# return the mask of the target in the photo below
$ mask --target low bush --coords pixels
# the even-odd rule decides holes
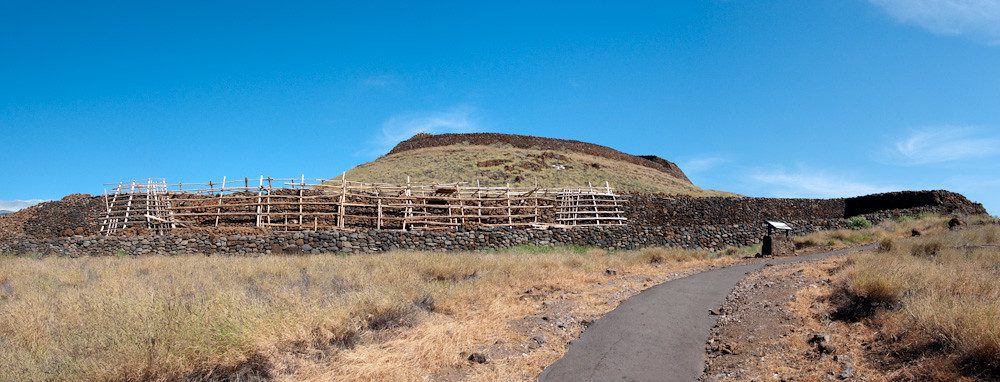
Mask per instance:
[[[868,219],[862,216],[855,216],[848,219],[847,227],[853,230],[857,230],[871,228],[873,225]]]

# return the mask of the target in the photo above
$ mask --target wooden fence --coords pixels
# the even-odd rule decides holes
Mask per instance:
[[[176,228],[213,227],[250,227],[277,230],[355,229],[360,228],[415,230],[444,229],[473,229],[477,227],[499,227],[597,226],[626,224],[621,198],[606,182],[604,187],[555,188],[489,187],[464,183],[434,184],[395,184],[354,182],[343,179],[278,179],[262,176],[255,179],[243,178],[235,181],[225,178],[220,182],[167,184],[162,178],[114,183],[105,193],[107,209],[102,222],[101,233],[109,235],[130,230],[161,234]]]

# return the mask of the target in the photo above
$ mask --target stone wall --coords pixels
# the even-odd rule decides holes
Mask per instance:
[[[849,198],[845,199],[845,207],[844,216],[848,217],[887,210],[915,208],[925,206],[938,206],[950,212],[957,212],[968,215],[984,215],[989,214],[982,204],[972,202],[960,194],[943,190],[934,190],[932,191],[907,191],[876,194]]]
[[[12,236],[0,236],[0,252],[22,255],[85,255],[206,253],[251,254],[345,252],[376,252],[392,250],[473,250],[500,249],[523,244],[551,245],[568,244],[617,249],[631,249],[654,246],[719,249],[729,246],[744,246],[759,243],[765,232],[762,220],[778,220],[790,223],[794,228],[793,235],[819,230],[846,227],[845,217],[861,215],[876,223],[888,217],[926,212],[945,213],[986,214],[982,205],[971,202],[961,195],[944,191],[920,191],[872,195],[845,199],[800,199],[716,197],[704,198],[631,195],[625,209],[630,224],[623,227],[536,230],[510,228],[452,232],[407,232],[392,230],[335,231],[255,234],[218,228],[202,231],[178,231],[166,236],[118,236],[107,238],[93,235],[97,229],[64,229],[60,236],[33,236],[31,231]],[[63,227],[56,223],[65,221],[69,224],[85,224],[66,217],[80,216],[45,212],[47,208],[57,210],[61,203],[50,207],[37,206],[27,221],[47,222],[44,226]],[[72,205],[69,211],[86,210]],[[89,225],[96,225],[96,221],[85,221]]]
[[[372,230],[352,232],[339,231],[299,232],[283,232],[264,235],[215,235],[207,233],[175,234],[160,236],[77,236],[43,239],[0,240],[0,252],[31,256],[137,255],[216,254],[234,254],[238,255],[355,252],[380,252],[394,250],[415,250],[426,251],[465,250],[470,251],[508,248],[519,245],[578,245],[614,249],[634,249],[659,246],[691,248],[721,249],[730,246],[745,246],[759,243],[766,231],[764,224],[728,224],[724,225],[680,226],[637,226],[537,230],[510,228],[502,228],[471,231],[424,231]],[[843,219],[816,219],[790,222],[794,228],[792,234],[799,235],[819,230],[844,228],[848,222]],[[933,212],[933,207],[882,212],[865,216],[874,222],[901,215],[913,215],[923,212]]]
[[[780,198],[730,197],[699,197],[677,196],[666,197],[651,195],[628,195],[628,201],[625,206],[626,215],[630,225],[651,226],[693,226],[707,224],[757,224],[767,220],[790,221],[839,219],[844,217],[845,204],[844,199],[802,199]]]
[[[960,194],[942,190],[929,191],[911,191],[876,194],[850,198],[820,199],[786,198],[661,196],[655,195],[628,195],[629,199],[624,208],[630,225],[651,226],[685,226],[729,224],[757,224],[765,220],[790,221],[838,219],[887,211],[929,207],[945,213],[958,212],[969,215],[986,214],[985,208],[980,204],[971,202]]]

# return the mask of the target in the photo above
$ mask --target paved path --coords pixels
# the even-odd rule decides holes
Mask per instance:
[[[847,253],[855,248],[787,258],[780,258],[711,270],[660,284],[628,299],[614,310],[601,318],[583,332],[580,338],[572,343],[565,356],[545,369],[539,377],[539,381],[568,381],[573,382],[596,381],[695,381],[703,373],[705,348],[711,328],[719,317],[708,314],[710,310],[719,307],[736,284],[749,273],[761,269],[768,263],[776,265],[821,259]]]

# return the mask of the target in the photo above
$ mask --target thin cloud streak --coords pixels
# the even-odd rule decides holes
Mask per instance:
[[[844,177],[820,172],[801,169],[793,172],[782,169],[775,170],[759,170],[751,171],[747,180],[764,190],[766,195],[780,197],[802,197],[825,198],[857,196],[891,191],[898,188],[893,186],[877,185],[850,180]]]
[[[681,169],[686,173],[691,174],[704,172],[712,169],[729,162],[728,159],[720,157],[703,157],[699,158],[689,159],[681,164]]]
[[[383,123],[380,133],[373,139],[368,154],[373,155],[383,155],[400,142],[420,133],[438,134],[447,133],[463,133],[476,132],[480,130],[479,121],[474,117],[474,108],[463,106],[444,111],[428,112],[391,117]]]
[[[907,165],[916,165],[942,163],[965,160],[988,158],[1000,153],[1000,139],[992,137],[983,136],[972,129],[964,127],[941,126],[943,127],[928,128],[917,131],[899,141],[895,142],[889,150],[888,160],[892,163]]]
[[[940,35],[957,36],[967,36],[981,40],[990,45],[1000,45],[1000,2],[993,0],[869,0],[873,4],[881,8],[899,23],[915,25]]]
[[[47,201],[42,199],[30,199],[28,200],[0,200],[0,210],[11,211],[17,211],[21,209],[25,208]]]
[[[367,87],[379,88],[383,88],[391,86],[400,84],[401,81],[396,77],[392,75],[377,75],[365,78],[362,82],[363,85]]]

